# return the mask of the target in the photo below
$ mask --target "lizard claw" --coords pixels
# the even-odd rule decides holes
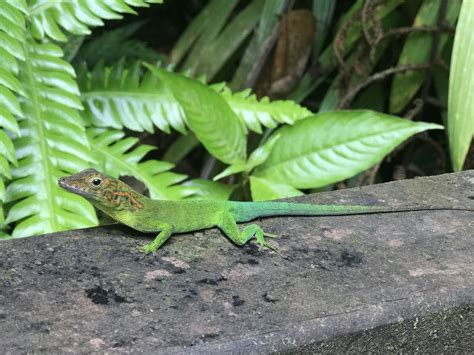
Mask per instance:
[[[267,248],[273,251],[279,255],[279,256],[283,257],[283,256],[280,251],[278,247],[267,242],[263,242],[265,243],[260,244],[259,251],[259,252],[263,252],[265,248]]]

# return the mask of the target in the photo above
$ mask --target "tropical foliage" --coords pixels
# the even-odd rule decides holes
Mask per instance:
[[[95,1],[21,0],[4,0],[0,10],[0,230],[5,236],[22,237],[96,225],[98,221],[93,207],[82,198],[60,189],[56,183],[60,177],[92,166],[114,177],[131,176],[143,184],[142,190],[157,199],[231,198],[261,200],[297,196],[314,189],[325,188],[368,171],[375,177],[381,161],[405,140],[422,131],[442,128],[441,124],[414,121],[410,105],[421,97],[427,104],[432,82],[441,102],[447,102],[447,74],[436,67],[435,56],[448,62],[453,38],[447,29],[433,28],[442,22],[454,26],[461,10],[459,29],[456,33],[449,96],[449,141],[455,169],[461,169],[474,129],[472,100],[461,100],[462,92],[473,93],[474,76],[466,78],[461,70],[472,61],[472,1],[462,1],[426,0],[415,6],[402,0],[388,0],[372,5],[370,1],[356,0],[348,10],[337,8],[332,0],[313,0],[311,9],[306,10],[317,20],[317,36],[303,35],[310,40],[296,57],[300,62],[285,66],[303,69],[288,73],[282,71],[278,56],[271,58],[273,46],[280,55],[283,49],[299,47],[280,43],[278,19],[291,9],[288,1],[257,0],[242,4],[238,1],[210,0],[198,13],[183,32],[168,56],[158,52],[134,35],[149,24],[145,21],[128,22],[111,30],[92,33],[93,28],[162,1],[156,0],[99,0]],[[402,13],[410,13],[415,24],[426,27],[426,31],[409,30],[394,68],[375,72],[387,59],[392,44],[384,36],[406,25]],[[272,88],[289,87],[278,97],[268,98],[263,79],[267,71],[273,79]],[[393,74],[391,87],[381,86],[379,80]],[[401,118],[376,111],[386,111],[406,116]],[[364,109],[339,111],[335,109],[350,107]],[[315,78],[311,68],[321,73]],[[336,28],[336,13],[341,14]]]

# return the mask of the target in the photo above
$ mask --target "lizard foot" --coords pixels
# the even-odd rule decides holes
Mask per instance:
[[[259,252],[263,252],[265,248],[267,248],[273,251],[279,255],[279,256],[284,257],[276,246],[272,244],[265,241],[265,237],[273,238],[277,238],[277,235],[266,233],[263,231],[261,227],[255,224],[248,226],[244,229],[243,233],[246,234],[250,235],[251,234],[255,237],[256,241],[259,246]]]
[[[145,254],[155,253],[153,252],[155,252],[157,248],[151,243],[139,248],[139,251]]]

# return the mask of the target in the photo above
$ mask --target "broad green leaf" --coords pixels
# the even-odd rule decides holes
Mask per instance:
[[[221,161],[230,165],[239,161],[245,161],[246,157],[246,139],[244,126],[242,122],[223,98],[212,89],[198,81],[150,65],[146,65],[149,69],[157,75],[170,90],[185,111],[187,124],[194,133],[198,139],[211,154]]]
[[[449,86],[448,111],[448,134],[452,164],[454,171],[461,171],[474,133],[474,73],[472,69],[474,64],[474,38],[473,34],[474,22],[474,0],[466,0],[463,3],[455,36],[454,45],[451,62]]]
[[[132,137],[125,137],[125,133],[121,131],[109,130],[97,128],[90,128],[87,132],[90,141],[92,152],[97,161],[96,165],[97,169],[113,177],[117,178],[120,176],[132,176],[145,184],[149,191],[151,198],[156,199],[177,200],[188,196],[194,193],[193,187],[186,187],[178,184],[187,178],[185,175],[170,172],[174,165],[167,162],[155,160],[143,160],[144,156],[155,148],[149,145],[137,145],[139,139]]]
[[[255,176],[250,176],[250,185],[252,197],[253,201],[258,201],[271,200],[283,198],[294,197],[304,195],[302,192],[287,184],[279,183],[259,177]]]
[[[327,112],[316,115],[297,122],[292,126],[283,127],[274,133],[281,136],[275,145],[268,159],[255,169],[254,176],[285,184],[301,189],[319,187],[348,178],[370,167],[379,161],[400,143],[412,135],[428,129],[442,129],[439,125],[420,122],[414,122],[367,110]]]
[[[411,101],[418,91],[423,83],[427,75],[426,71],[420,70],[413,70],[395,74],[392,83],[390,102],[390,112],[397,113],[404,109],[407,104]],[[430,33],[415,32],[408,35],[398,61],[398,66],[410,64],[418,64],[429,63],[432,49],[433,35]],[[434,26],[437,22],[441,0],[425,0],[422,4],[414,21],[414,26]],[[448,0],[445,19],[448,24],[454,25],[458,16],[462,0]],[[437,53],[440,53],[447,42],[449,34],[445,33],[440,38]]]

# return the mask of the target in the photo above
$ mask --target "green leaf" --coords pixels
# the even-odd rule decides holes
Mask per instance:
[[[259,100],[256,97],[249,89],[233,94],[229,88],[223,84],[216,84],[211,87],[221,94],[234,111],[244,122],[249,129],[260,134],[262,133],[262,126],[269,128],[275,128],[281,123],[292,124],[301,119],[312,115],[312,112],[305,108],[290,100],[280,100],[270,101],[267,96]]]
[[[244,126],[241,121],[222,97],[209,87],[196,80],[190,79],[182,75],[169,72],[163,69],[147,65],[146,66],[157,75],[170,90],[176,99],[184,109],[188,126],[194,133],[198,139],[210,153],[218,159],[230,165],[239,161],[245,161],[246,157],[246,139]]]
[[[14,151],[14,147],[12,142],[8,136],[2,131],[0,129],[0,155],[4,156],[6,158],[10,161],[14,163],[16,163],[16,159]]]
[[[458,25],[457,25],[451,62],[449,86],[448,111],[448,134],[452,164],[454,171],[461,171],[474,133],[474,74],[472,70],[474,59],[474,37],[472,31],[474,27],[474,1],[464,1],[462,6]]]
[[[151,72],[147,72],[142,79],[139,62],[126,68],[125,62],[121,61],[113,67],[105,67],[101,64],[97,65],[92,72],[88,73],[85,66],[81,66],[78,76],[78,80],[82,95],[82,99],[86,110],[85,115],[93,126],[117,128],[127,128],[134,131],[144,131],[153,132],[155,126],[166,132],[170,132],[170,126],[182,133],[186,132],[184,112],[180,104],[165,85]]]
[[[125,175],[134,177],[144,183],[148,189],[151,198],[156,199],[176,200],[184,198],[194,193],[196,189],[178,184],[187,178],[185,175],[169,172],[175,166],[171,163],[155,160],[143,160],[144,156],[155,148],[149,145],[137,145],[138,139],[133,137],[124,138],[125,133],[121,131],[109,130],[97,128],[90,128],[87,132],[90,142],[93,154],[97,161],[97,169],[113,177],[117,178]]]
[[[393,77],[390,99],[390,112],[395,113],[400,112],[411,101],[418,91],[423,83],[427,75],[426,71],[420,70],[413,70],[402,73],[398,73]],[[432,49],[433,38],[432,33],[427,33],[415,32],[408,35],[398,61],[398,66],[410,64],[418,64],[429,63]],[[414,26],[431,26],[437,23],[438,16],[441,0],[425,0],[419,10],[414,22]],[[446,22],[451,25],[455,24],[461,4],[462,0],[452,0],[447,2],[446,18]],[[439,40],[437,53],[440,53],[447,42],[448,34],[443,34]]]
[[[89,166],[92,160],[81,119],[76,110],[81,107],[77,94],[78,90],[72,77],[74,73],[72,67],[61,59],[62,51],[54,44],[38,43],[30,38],[24,45],[25,62],[20,64],[22,89],[29,98],[21,103],[25,118],[20,121],[21,137],[15,138],[14,143],[18,165],[12,169],[12,179],[6,190],[6,201],[11,203],[5,223],[16,223],[12,235],[14,237],[22,237],[69,229],[96,225],[97,221],[94,208],[85,200],[58,187],[57,181],[61,176],[79,171]]]
[[[356,13],[362,10],[365,0],[357,0],[352,6],[341,18],[339,22],[338,28],[345,27],[345,35],[340,37],[341,43],[341,52],[344,57],[352,50],[354,46],[363,34],[360,18],[353,17]],[[322,84],[326,82],[325,78],[326,74],[319,77],[316,80],[311,78],[308,74],[305,74],[294,91],[287,97],[297,102],[301,102],[312,92]],[[318,58],[319,66],[327,73],[337,68],[337,62],[334,50],[335,45],[333,40],[325,49]],[[380,21],[390,14],[399,6],[405,2],[405,0],[387,0],[376,6],[373,17]],[[367,27],[370,30],[374,26],[370,22]]]
[[[249,44],[246,48],[241,60],[232,80],[231,87],[235,89],[242,89],[246,84],[253,87],[253,83],[248,81],[251,77],[256,78],[251,81],[255,81],[257,76],[256,74],[261,68],[270,52],[268,49],[272,43],[276,41],[276,36],[272,35],[278,24],[279,16],[288,6],[288,1],[283,1],[265,0],[260,16],[259,23]]]
[[[193,179],[183,183],[184,186],[192,187],[195,191],[195,193],[187,199],[196,200],[198,199],[203,200],[228,200],[236,186],[234,185],[228,185],[217,182],[201,179]]]
[[[278,140],[279,140],[280,136],[279,134],[275,134],[270,137],[263,145],[255,149],[250,155],[248,160],[246,164],[247,170],[249,172],[258,166],[264,163],[268,158],[273,148]]]
[[[216,175],[213,179],[215,181],[231,175],[245,171],[246,171],[247,167],[245,162],[241,161],[237,161],[237,162],[229,166],[220,173]]]
[[[83,1],[32,0],[29,3],[29,14],[32,28],[31,31],[35,38],[40,40],[47,36],[57,41],[65,41],[68,39],[61,30],[61,28],[75,35],[86,35],[90,33],[89,27],[104,25],[102,19],[122,19],[121,13],[137,13],[128,5],[140,7],[146,7],[151,3],[161,3],[163,0],[105,0]]]
[[[186,123],[185,114],[182,106],[169,89],[152,71],[147,71],[143,76],[137,63],[128,66],[123,60],[111,67],[106,67],[102,64],[97,65],[92,72],[88,72],[84,65],[80,66],[78,74],[78,81],[89,124],[99,127],[109,127],[118,129],[127,128],[134,131],[145,131],[154,132],[154,126],[165,132],[170,132],[171,127],[182,133],[186,132]],[[290,100],[282,100],[270,101],[266,97],[259,100],[248,90],[233,94],[224,83],[209,86],[220,94],[249,129],[262,134],[262,126],[268,128],[275,128],[281,123],[292,124],[297,121],[312,114],[309,110]]]
[[[352,52],[346,60],[346,64],[350,67],[358,66],[362,70],[354,72],[351,76],[348,84],[348,88],[354,88],[366,80],[370,73],[372,73],[374,68],[376,68],[381,58],[386,54],[386,50],[390,43],[389,41],[383,41],[378,44],[374,53],[373,57],[361,63],[360,53],[356,51]],[[327,111],[332,111],[336,109],[340,99],[341,99],[341,92],[345,92],[344,91],[341,85],[341,81],[344,77],[343,73],[339,73],[332,81],[331,86],[327,89],[319,108],[319,113]],[[385,17],[381,22],[383,31],[388,31],[402,26],[404,20],[396,11],[390,15]],[[372,107],[366,107],[364,108],[372,109]]]
[[[18,136],[20,132],[16,118],[13,116],[23,117],[23,113],[20,106],[18,95],[26,95],[22,89],[18,73],[18,60],[24,60],[23,44],[25,41],[25,23],[23,1],[13,3],[4,1],[0,6],[0,225],[3,226],[4,222],[4,211],[2,205],[5,198],[5,187],[4,178],[10,179],[11,175],[10,164],[17,164],[17,162],[11,137],[5,130],[7,130]]]
[[[202,12],[202,17],[200,16],[196,17],[195,22],[198,22],[195,27],[192,23],[183,35],[184,39],[194,37],[192,48],[188,54],[184,64],[182,68],[193,75],[196,74],[196,70],[200,63],[205,52],[209,46],[213,44],[216,39],[221,32],[233,10],[239,2],[236,0],[228,0],[224,1],[218,0],[211,0]],[[190,49],[181,47],[184,42],[178,41],[176,47],[181,49],[181,55],[185,54],[184,53],[183,49]],[[191,31],[195,32],[193,35],[189,36],[187,31],[191,32]],[[171,58],[176,58],[176,50]]]
[[[365,0],[357,0],[347,12],[342,16],[338,26],[339,29],[345,24],[350,23],[347,27],[341,43],[342,53],[345,56],[351,51],[353,47],[363,34],[361,19],[359,18],[353,18],[354,14],[362,10]],[[399,6],[405,2],[405,0],[386,0],[378,6],[376,6],[373,17],[380,21],[390,14]],[[334,43],[330,43],[319,57],[319,61],[321,66],[327,69],[336,67],[337,63],[334,51]],[[372,30],[373,24],[369,23],[367,27]]]
[[[316,20],[317,35],[315,37],[314,41],[312,54],[313,58],[313,62],[317,63],[317,57],[320,53],[328,33],[330,29],[336,3],[334,0],[312,0],[312,8],[313,14]]]
[[[253,201],[258,201],[271,200],[283,198],[294,197],[304,195],[302,192],[287,184],[279,183],[263,178],[258,177],[254,176],[250,176],[250,185],[252,197]]]
[[[135,39],[129,38],[144,25],[144,20],[132,23],[105,32],[82,45],[74,59],[74,63],[87,63],[87,66],[91,68],[102,62],[109,65],[117,62],[123,58],[127,58],[127,61],[145,61],[152,62],[165,61],[165,57],[152,48],[148,47],[146,43]]]
[[[21,1],[16,4],[6,2],[0,6],[0,135],[0,153],[11,162],[15,164],[16,160],[13,151],[13,146],[11,140],[2,130],[4,128],[18,135],[20,133],[17,121],[14,116],[23,117],[23,113],[20,106],[20,103],[16,94],[25,96],[18,75],[18,59],[24,60],[23,44],[25,41],[25,21],[22,7],[23,3]],[[9,175],[9,168],[0,172],[0,180],[3,173]]]
[[[274,132],[281,135],[266,162],[257,167],[253,175],[300,189],[319,187],[348,178],[370,167],[379,161],[400,143],[412,135],[428,129],[441,129],[439,125],[420,122],[414,122],[371,111],[353,111],[325,112],[299,121],[293,126],[284,127]]]
[[[210,43],[205,47],[198,58],[200,59],[195,70],[196,74],[204,75],[211,80],[241,45],[243,42],[253,30],[259,19],[263,6],[263,1],[252,1],[237,15],[228,24],[224,30]]]

